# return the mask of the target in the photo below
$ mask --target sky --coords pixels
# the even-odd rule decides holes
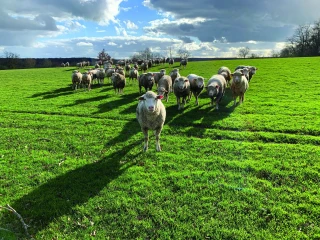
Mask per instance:
[[[299,25],[312,24],[320,19],[320,0],[315,0],[0,0],[0,56],[4,56],[5,51],[18,54],[20,58],[59,58],[82,57],[96,58],[103,48],[114,59],[126,59],[148,48],[153,52],[169,58],[170,50],[173,57],[178,56],[176,52],[180,49],[189,51],[192,57],[237,57],[239,48],[248,47],[252,53],[262,56],[270,56],[272,51],[279,52],[285,45],[288,38],[292,36]]]

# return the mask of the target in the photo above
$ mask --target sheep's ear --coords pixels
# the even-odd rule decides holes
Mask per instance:
[[[190,80],[186,79],[185,78],[184,82],[188,82]]]
[[[144,96],[141,96],[137,99],[140,101],[141,100],[145,100]]]
[[[164,96],[162,95],[157,95],[156,99],[163,99]]]

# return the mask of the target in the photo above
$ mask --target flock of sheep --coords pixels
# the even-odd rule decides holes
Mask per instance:
[[[223,66],[208,80],[206,86],[204,77],[194,74],[190,74],[186,76],[180,76],[179,69],[175,68],[167,75],[165,69],[162,69],[158,72],[146,72],[139,74],[139,67],[135,63],[134,67],[124,68],[118,66],[114,67],[108,64],[103,68],[96,67],[83,73],[76,69],[72,74],[72,87],[75,91],[81,85],[88,90],[95,79],[99,84],[103,84],[105,76],[110,79],[116,93],[122,93],[126,85],[126,70],[130,80],[136,79],[138,82],[140,95],[143,87],[146,93],[140,96],[138,105],[136,111],[136,117],[139,123],[144,136],[144,151],[148,150],[148,130],[154,130],[156,139],[156,150],[161,152],[160,140],[160,136],[166,117],[166,110],[164,105],[161,100],[164,98],[168,103],[169,94],[173,92],[176,98],[178,110],[183,109],[186,102],[191,100],[192,94],[195,98],[196,105],[199,105],[198,98],[203,89],[207,90],[208,97],[210,98],[210,105],[215,107],[218,111],[219,104],[223,98],[227,87],[230,87],[235,106],[238,96],[240,105],[244,100],[244,96],[249,86],[249,82],[258,69],[253,66],[246,66],[242,65],[237,67],[232,74],[228,67]],[[157,94],[151,90],[155,84],[157,88]],[[143,71],[142,63],[140,69]],[[182,64],[187,64],[187,61]]]

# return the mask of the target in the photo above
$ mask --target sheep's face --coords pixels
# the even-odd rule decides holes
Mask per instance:
[[[208,95],[210,98],[214,98],[215,97],[219,94],[220,89],[219,85],[213,84],[214,85],[209,85],[207,89],[208,93]]]
[[[176,85],[176,89],[179,91],[184,91],[190,84],[188,79],[183,77],[179,77],[175,79],[175,83],[174,84]]]
[[[203,88],[204,86],[204,78],[202,77],[198,77],[196,80],[196,84],[198,88]]]
[[[157,105],[159,100],[163,99],[163,95],[156,95],[153,93],[151,94],[147,92],[147,93],[140,97],[139,100],[142,101],[143,101],[144,108],[149,112],[153,112],[157,110]]]
[[[236,72],[232,74],[233,78],[233,82],[236,83],[242,82],[241,81],[243,75],[244,77],[244,74],[240,72]]]
[[[168,92],[164,87],[158,87],[157,91],[158,95],[164,96],[163,95]]]
[[[251,67],[250,70],[251,73],[254,74],[255,74],[257,69],[255,67]]]

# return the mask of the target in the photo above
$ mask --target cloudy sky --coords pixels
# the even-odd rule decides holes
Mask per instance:
[[[232,57],[237,56],[238,49],[242,47],[249,47],[251,52],[263,56],[269,56],[272,50],[279,51],[284,45],[287,38],[292,36],[297,26],[305,24],[311,24],[320,19],[320,0],[170,0],[0,0],[0,57],[6,51],[18,54],[21,58],[80,57],[97,57],[99,51],[103,49],[114,58],[128,58],[134,54],[149,47],[154,52],[168,57],[170,47],[174,55],[174,50],[183,49],[189,50],[192,57]]]

